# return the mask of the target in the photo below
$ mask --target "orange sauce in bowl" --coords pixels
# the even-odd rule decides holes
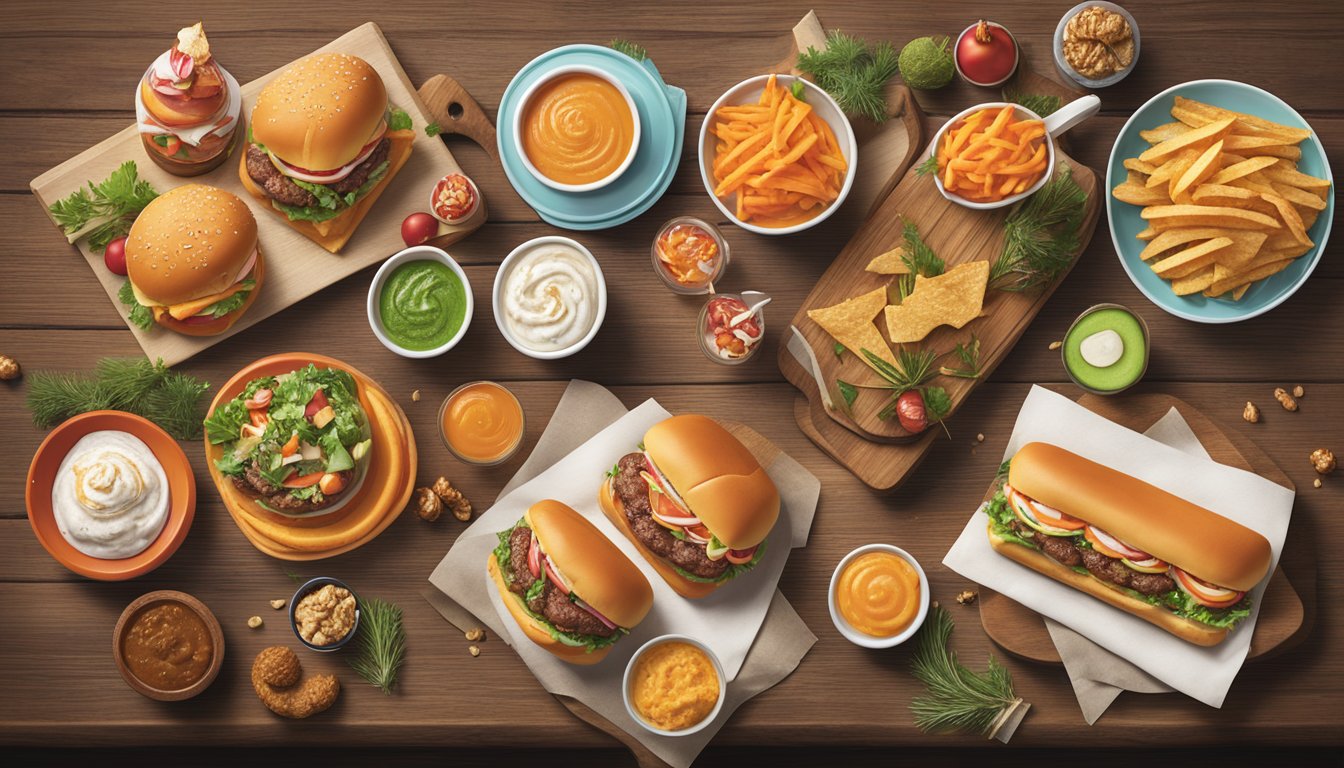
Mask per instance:
[[[897,635],[909,627],[918,614],[920,603],[920,582],[918,573],[910,563],[894,553],[883,551],[872,551],[857,557],[844,568],[836,586],[836,603],[841,615],[855,630],[873,637],[883,638]]]
[[[452,452],[465,461],[482,464],[500,463],[510,457],[521,442],[524,426],[524,415],[517,398],[507,389],[497,383],[481,381],[463,385],[448,396],[440,412],[440,427],[446,444]]]
[[[560,184],[579,185],[594,183],[608,178],[620,168],[631,150],[634,140],[634,118],[629,105],[622,93],[610,82],[593,74],[574,73],[560,76],[538,88],[529,99],[522,114],[522,149],[533,166],[544,176]]]

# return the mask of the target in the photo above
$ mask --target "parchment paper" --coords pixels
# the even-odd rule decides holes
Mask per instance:
[[[1188,643],[1141,619],[1029,569],[991,550],[986,533],[988,518],[982,507],[974,514],[942,563],[964,576],[993,589],[1073,631],[1167,685],[1213,707],[1220,707],[1248,652],[1267,577],[1251,592],[1255,605],[1250,616],[1222,644],[1207,649]],[[1201,449],[1196,455],[1120,426],[1049,390],[1033,387],[1022,407],[1004,457],[1010,459],[1023,444],[1033,441],[1052,443],[1136,477],[1260,532],[1270,543],[1273,556],[1269,574],[1277,563],[1287,531],[1295,493],[1255,474],[1212,462]],[[1163,438],[1173,433],[1169,423],[1157,433]],[[1112,679],[1125,680],[1126,676],[1118,674]]]
[[[629,413],[615,396],[596,384],[574,380],[567,389],[535,450],[495,503],[461,535],[428,580],[444,594],[426,597],[447,620],[464,629],[481,622],[511,644],[548,692],[573,697],[631,735],[668,764],[681,768],[690,764],[741,703],[776,684],[792,672],[816,639],[775,586],[791,548],[805,545],[820,490],[819,480],[787,455],[781,454],[766,469],[782,493],[781,519],[768,539],[767,552],[756,570],[703,599],[692,601],[681,598],[651,569],[629,541],[606,520],[596,500],[603,472],[637,445],[648,427],[669,415],[651,399]],[[641,568],[655,591],[654,606],[648,617],[599,664],[580,668],[560,661],[525,638],[512,620],[501,620],[502,603],[485,570],[486,558],[497,543],[496,532],[511,527],[533,501],[542,498],[558,498],[587,516]],[[714,723],[699,733],[683,737],[658,737],[644,730],[625,712],[620,686],[627,660],[644,641],[668,632],[686,633],[707,643],[719,655],[729,681],[724,707]]]

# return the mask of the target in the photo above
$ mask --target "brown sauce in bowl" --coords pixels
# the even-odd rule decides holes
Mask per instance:
[[[187,688],[204,678],[209,668],[215,651],[210,632],[201,616],[183,603],[168,600],[151,603],[138,610],[129,623],[122,637],[120,645],[124,662],[133,675],[144,684],[157,690],[173,691]]]

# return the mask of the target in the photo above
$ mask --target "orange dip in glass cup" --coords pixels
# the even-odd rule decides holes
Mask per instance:
[[[451,453],[464,462],[480,465],[495,465],[508,460],[517,450],[521,443],[525,423],[523,410],[515,395],[502,385],[487,380],[465,383],[452,391],[444,401],[439,413],[439,424],[442,438]]]

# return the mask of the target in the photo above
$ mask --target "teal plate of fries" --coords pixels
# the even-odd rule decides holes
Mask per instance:
[[[1230,80],[1197,80],[1177,85],[1156,95],[1135,112],[1122,129],[1111,151],[1106,177],[1108,222],[1115,250],[1130,279],[1155,305],[1176,316],[1202,323],[1231,323],[1259,316],[1284,302],[1307,280],[1319,261],[1331,229],[1335,199],[1331,170],[1318,136],[1295,110],[1273,94],[1254,86]]]

